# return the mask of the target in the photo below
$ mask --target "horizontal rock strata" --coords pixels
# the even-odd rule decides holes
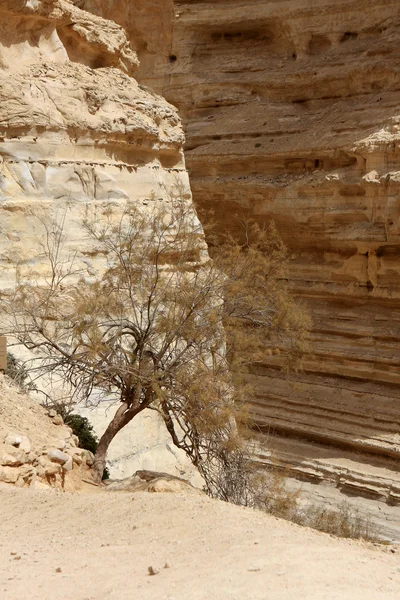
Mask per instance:
[[[159,25],[159,2],[138,3],[133,27],[141,32],[141,47],[136,47],[140,58],[155,50],[159,57],[138,73],[141,80],[157,90],[178,107],[186,123],[186,158],[196,204],[214,210],[223,227],[238,232],[234,212],[244,212],[261,222],[274,219],[290,251],[293,287],[311,309],[314,325],[311,338],[314,355],[306,364],[304,374],[289,381],[278,372],[273,358],[266,355],[264,364],[255,369],[257,393],[253,403],[254,416],[263,430],[388,457],[391,462],[398,455],[400,439],[399,405],[400,395],[400,142],[400,6],[397,0],[373,0],[367,4],[359,0],[279,0],[185,0],[165,3],[168,20],[174,10],[170,36]],[[120,23],[129,21],[125,1],[96,0],[97,13],[110,14],[112,6]],[[147,27],[150,14],[155,14],[152,28]]]

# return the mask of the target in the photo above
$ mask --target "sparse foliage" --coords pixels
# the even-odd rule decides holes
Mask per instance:
[[[79,438],[79,446],[95,454],[98,445],[98,441],[97,437],[94,432],[93,427],[87,418],[77,414],[71,414],[64,417],[65,424],[69,426],[72,430],[75,435]]]
[[[348,502],[342,501],[336,509],[313,505],[297,510],[291,518],[295,523],[321,531],[339,537],[354,539],[362,539],[368,541],[376,541],[379,539],[377,527],[368,516],[364,516],[357,510],[352,508]]]
[[[22,390],[27,391],[31,391],[36,390],[36,386],[32,381],[30,377],[29,372],[25,365],[23,361],[17,359],[13,353],[9,352],[7,354],[7,367],[5,371],[5,375],[12,379]]]
[[[64,423],[70,427],[79,440],[79,447],[86,449],[94,454],[96,453],[99,442],[94,430],[93,426],[87,418],[77,414],[61,413],[61,417],[63,415]],[[109,479],[110,475],[108,468],[106,466],[103,471],[102,480]]]
[[[97,206],[83,218],[83,228],[97,258],[98,275],[89,274],[77,256],[65,256],[63,225],[42,221],[44,232],[43,258],[47,260],[49,268],[46,278],[29,274],[19,278],[10,306],[13,335],[37,356],[35,371],[56,373],[73,387],[77,398],[90,404],[101,402],[105,398],[115,398],[120,405],[100,440],[95,457],[95,471],[101,479],[109,445],[117,433],[143,410],[154,410],[160,414],[175,445],[183,449],[203,475],[208,493],[232,501],[233,486],[223,484],[223,478],[238,477],[244,444],[239,433],[247,391],[234,376],[262,357],[268,348],[274,348],[281,364],[296,365],[306,347],[307,315],[290,294],[285,267],[285,249],[273,227],[263,230],[254,225],[249,226],[244,245],[229,237],[219,240],[219,248],[210,261],[203,241],[201,228],[191,208],[180,198],[171,201],[167,210],[155,202],[145,211],[128,205],[118,214],[111,207]],[[245,504],[238,488],[234,502]]]

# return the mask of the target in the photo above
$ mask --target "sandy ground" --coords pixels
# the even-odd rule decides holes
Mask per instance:
[[[0,491],[0,599],[5,600],[156,600],[325,600],[375,600],[400,598],[400,554],[362,543],[338,539],[279,520],[259,512],[214,501],[202,495],[101,492],[92,494],[71,494],[50,491],[17,489],[3,486]],[[155,576],[148,575],[148,566],[161,569]],[[167,561],[169,568],[162,568]]]
[[[43,446],[49,444],[49,440],[56,439],[62,436],[62,428],[53,424],[47,415],[47,411],[33,399],[29,398],[25,393],[21,391],[6,377],[0,371],[0,443],[4,442],[6,437],[10,433],[16,433],[28,436],[33,449],[39,449]]]

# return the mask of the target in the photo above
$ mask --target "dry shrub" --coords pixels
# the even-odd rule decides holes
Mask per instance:
[[[369,517],[362,516],[357,509],[352,508],[347,501],[343,501],[336,509],[327,508],[313,504],[305,508],[297,510],[292,521],[303,526],[306,526],[339,537],[355,539],[363,539],[367,541],[376,541],[378,538],[378,531],[376,526]]]
[[[379,540],[377,527],[370,518],[362,515],[347,502],[343,501],[337,508],[329,508],[313,504],[306,506],[301,506],[299,502],[301,490],[289,490],[287,486],[287,472],[278,466],[269,470],[261,470],[254,464],[254,447],[249,443],[245,447],[239,446],[224,457],[220,456],[213,474],[214,487],[206,489],[210,495],[240,505],[256,508],[276,517],[282,518],[302,526],[318,530],[338,537],[371,541]]]
[[[100,482],[110,443],[127,424],[143,411],[156,411],[161,416],[174,444],[184,450],[203,476],[211,495],[238,502],[252,492],[240,472],[241,455],[235,452],[236,432],[245,392],[237,379],[272,348],[277,358],[276,366],[296,368],[308,349],[308,330],[310,323],[307,313],[291,293],[286,250],[273,224],[263,229],[254,223],[247,226],[243,243],[224,235],[211,260],[207,254],[202,229],[191,206],[178,189],[168,204],[154,199],[150,208],[129,204],[118,207],[94,203],[86,208],[81,225],[85,247],[103,257],[102,267],[98,262],[94,276],[85,254],[69,253],[67,237],[64,230],[68,209],[62,218],[51,222],[40,214],[32,215],[40,231],[40,266],[16,263],[16,288],[5,303],[4,335],[11,335],[31,352],[30,369],[38,379],[53,377],[63,382],[74,401],[95,407],[102,399],[115,400],[118,407],[99,441],[94,462],[94,475]],[[232,490],[235,477],[239,487]]]

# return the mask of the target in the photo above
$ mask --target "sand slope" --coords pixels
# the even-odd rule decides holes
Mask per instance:
[[[400,569],[399,554],[361,543],[336,539],[268,516],[261,513],[211,500],[206,497],[165,494],[102,492],[93,494],[72,494],[34,490],[22,490],[2,487],[0,491],[0,596],[2,600],[107,600],[279,600],[387,600],[400,598]],[[160,573],[154,576],[147,575],[149,565],[161,568]],[[166,560],[171,568],[162,568]]]

